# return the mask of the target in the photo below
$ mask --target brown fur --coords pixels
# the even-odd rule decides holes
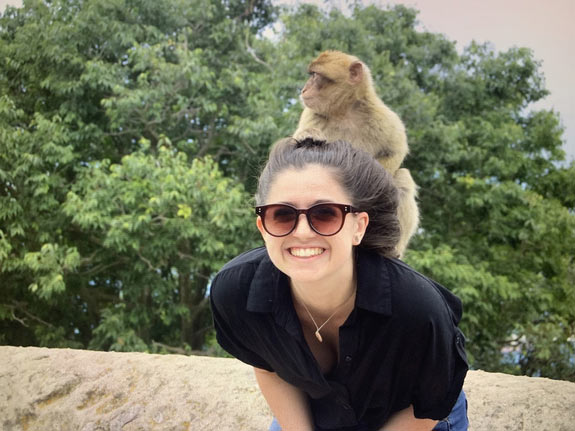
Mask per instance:
[[[294,138],[299,139],[310,136],[329,141],[341,139],[372,154],[393,176],[400,193],[400,200],[398,212],[401,228],[401,238],[397,248],[398,256],[402,256],[411,237],[417,229],[419,218],[419,212],[416,201],[417,187],[408,170],[400,167],[409,150],[404,126],[398,115],[388,108],[376,94],[369,68],[356,57],[337,51],[325,51],[309,64],[308,71],[311,74],[300,95],[304,106]]]

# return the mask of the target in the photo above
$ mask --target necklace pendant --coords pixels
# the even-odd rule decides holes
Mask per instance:
[[[315,333],[315,335],[319,342],[322,343],[323,341],[321,334],[320,335],[319,331],[318,329]]]

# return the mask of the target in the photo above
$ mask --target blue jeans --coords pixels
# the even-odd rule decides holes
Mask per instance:
[[[441,421],[434,427],[433,431],[467,431],[469,423],[468,424],[467,409],[467,400],[465,394],[462,390],[455,405],[454,406],[448,417]]]
[[[468,431],[467,402],[465,394],[462,390],[457,401],[448,417],[438,423],[432,431]],[[269,428],[269,431],[281,431],[281,427],[275,418],[274,418]]]

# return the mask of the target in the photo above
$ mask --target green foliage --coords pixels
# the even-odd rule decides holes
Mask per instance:
[[[142,140],[141,149],[123,157],[120,164],[111,164],[105,159],[85,168],[79,175],[63,206],[64,213],[70,217],[73,225],[77,225],[95,241],[82,254],[93,253],[92,257],[84,259],[84,268],[91,273],[105,272],[108,277],[107,283],[114,282],[118,295],[129,307],[111,307],[106,309],[102,323],[94,332],[96,336],[91,342],[93,348],[116,348],[121,337],[123,349],[142,348],[153,340],[160,341],[179,323],[180,338],[195,348],[202,348],[202,336],[197,334],[209,328],[209,317],[205,295],[210,276],[222,266],[229,257],[243,251],[252,233],[249,200],[243,188],[223,176],[214,161],[209,158],[196,158],[189,162],[186,154],[174,148],[167,138],[162,138],[157,153],[150,153],[150,141]],[[107,343],[109,336],[118,333],[111,345]],[[108,257],[104,262],[97,252]],[[133,327],[140,328],[133,334]],[[160,331],[156,336],[154,330]]]
[[[1,325],[2,341],[10,344],[77,345],[96,348],[135,349],[152,348],[154,342],[170,345],[188,344],[195,349],[201,348],[210,320],[205,298],[210,276],[224,262],[251,244],[256,233],[249,212],[250,200],[238,181],[247,175],[244,166],[255,166],[253,154],[270,145],[268,135],[242,137],[230,127],[240,116],[256,118],[260,113],[247,107],[250,94],[243,84],[250,69],[261,67],[247,51],[246,41],[274,18],[274,9],[265,1],[154,1],[108,0],[70,2],[56,0],[52,2],[28,1],[22,9],[8,8],[0,21],[0,246]],[[234,180],[223,178],[222,169]]]
[[[97,349],[106,348],[113,351],[148,351],[149,347],[136,333],[130,321],[130,318],[125,311],[125,303],[119,303],[116,307],[103,309],[101,323],[93,332],[93,338],[88,348]]]
[[[473,367],[575,380],[575,165],[563,163],[562,132],[556,112],[528,110],[529,104],[547,95],[539,62],[526,47],[497,53],[488,45],[470,44],[461,55],[444,36],[418,30],[417,11],[401,6],[385,10],[357,7],[349,18],[335,9],[325,13],[311,6],[282,10],[279,16],[268,1],[178,0],[137,1],[127,0],[26,2],[22,9],[7,8],[0,25],[0,343],[150,351],[188,351],[204,348],[217,355],[206,298],[210,278],[228,258],[256,244],[248,191],[253,193],[256,175],[272,141],[294,132],[301,109],[298,99],[308,61],[324,49],[339,49],[355,54],[370,66],[379,95],[406,122],[411,152],[405,163],[420,187],[421,227],[407,254],[408,262],[454,291],[464,302],[463,326]]]

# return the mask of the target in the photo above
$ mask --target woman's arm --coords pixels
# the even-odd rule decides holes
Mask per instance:
[[[256,378],[261,391],[283,431],[313,431],[313,422],[311,413],[308,402],[304,393],[292,385],[286,382],[275,373],[254,367]]]
[[[379,431],[431,431],[438,421],[427,419],[419,419],[414,417],[413,406],[409,406],[409,407],[394,414]]]

